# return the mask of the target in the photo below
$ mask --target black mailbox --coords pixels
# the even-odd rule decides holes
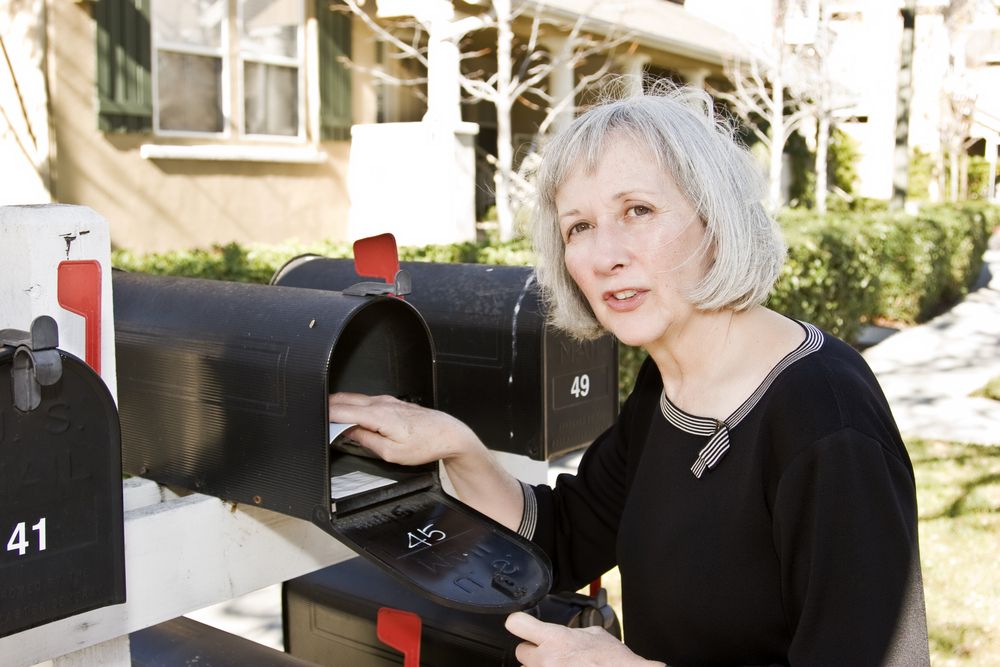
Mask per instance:
[[[414,307],[394,297],[351,296],[333,292],[115,272],[113,277],[118,378],[124,469],[148,478],[309,520],[412,587],[446,605],[477,611],[504,612],[532,605],[549,590],[550,572],[544,554],[519,536],[443,494],[436,464],[414,467],[398,466],[358,454],[356,448],[331,448],[327,394],[338,391],[390,394],[429,407],[435,404],[433,345],[426,325]]]
[[[125,601],[125,580],[119,419],[113,399],[100,377],[77,357],[58,349],[58,334],[55,320],[45,315],[34,320],[30,331],[0,330],[0,637],[85,611]]]
[[[424,317],[434,337],[438,367],[438,407],[467,423],[491,449],[522,454],[540,461],[586,445],[612,424],[617,414],[617,346],[610,335],[593,342],[579,342],[545,325],[545,316],[532,267],[404,262],[400,265],[412,277],[412,293],[405,297]],[[290,260],[272,278],[271,284],[318,289],[344,289],[359,281],[352,261],[305,255]]]

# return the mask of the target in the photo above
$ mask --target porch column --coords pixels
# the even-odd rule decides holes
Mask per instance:
[[[447,0],[424,0],[419,15],[425,20],[428,27],[428,57],[427,112],[422,120],[438,123],[448,127],[456,125],[461,122],[460,69],[460,50],[454,34],[454,24],[455,14],[453,4]]]
[[[568,66],[572,54],[570,41],[561,35],[554,35],[542,39],[541,43],[550,53],[552,62],[556,64],[549,75],[549,93],[553,101],[554,119],[552,123],[552,129],[557,132],[562,130],[572,123],[574,118],[575,104],[574,92],[575,76],[572,68]]]
[[[638,95],[643,92],[644,76],[644,68],[651,58],[647,55],[643,54],[633,54],[622,59],[623,72],[627,78],[630,95]]]
[[[711,71],[707,68],[699,67],[680,70],[679,72],[689,86],[701,89],[705,89],[706,80]]]

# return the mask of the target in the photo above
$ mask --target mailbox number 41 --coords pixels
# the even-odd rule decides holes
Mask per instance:
[[[29,534],[26,529],[26,522],[19,522],[15,527],[7,542],[6,551],[17,551],[19,556],[24,556],[30,545],[29,538]],[[38,551],[44,551],[46,548],[46,520],[44,516],[30,528],[37,533]]]

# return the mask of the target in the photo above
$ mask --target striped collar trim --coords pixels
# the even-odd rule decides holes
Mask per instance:
[[[724,421],[692,415],[675,406],[669,399],[663,389],[661,393],[660,405],[662,414],[673,426],[692,435],[711,436],[709,442],[703,447],[691,468],[693,474],[699,479],[706,470],[714,468],[729,450],[729,431],[740,423],[758,403],[779,375],[797,361],[819,350],[823,343],[823,333],[812,324],[800,322],[806,333],[805,340],[776,364],[750,397],[728,417]]]

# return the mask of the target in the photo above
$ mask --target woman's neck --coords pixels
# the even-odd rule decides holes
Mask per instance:
[[[736,313],[730,310],[706,312],[696,311],[670,329],[664,337],[646,349],[656,364],[663,380],[664,390],[672,402],[680,408],[695,415],[723,420],[742,404],[781,358],[801,343],[804,334],[799,324],[760,306]]]
[[[685,385],[697,384],[710,379],[718,370],[720,363],[724,364],[728,356],[727,351],[732,345],[736,321],[742,316],[730,310],[718,311],[694,311],[685,319],[671,326],[663,337],[646,348],[661,373],[668,395],[673,395]]]

